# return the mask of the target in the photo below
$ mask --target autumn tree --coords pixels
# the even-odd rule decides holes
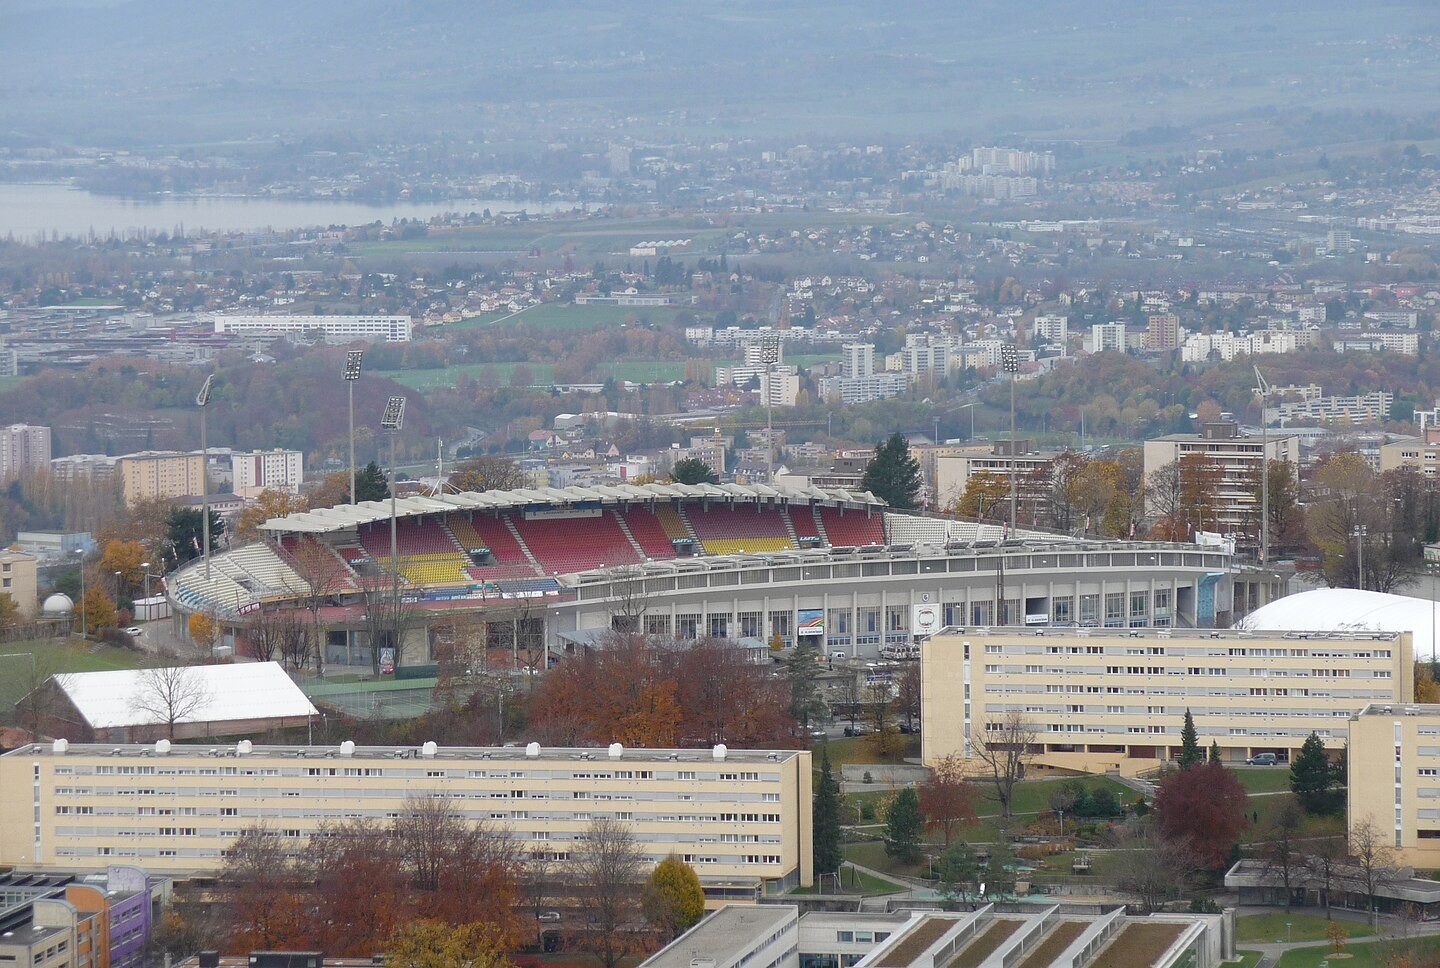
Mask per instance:
[[[390,938],[385,948],[385,964],[394,968],[510,968],[511,964],[506,955],[510,945],[503,932],[494,924],[482,922],[454,925],[427,919],[405,923]]]
[[[117,623],[117,605],[101,583],[92,583],[87,586],[78,611],[86,634],[92,634],[101,628],[114,627]]]
[[[238,634],[248,655],[257,662],[280,661],[290,661],[297,652],[302,657],[308,653],[305,643],[306,629],[303,621],[293,609],[259,609],[248,614],[239,628]]]
[[[301,865],[318,901],[323,904],[327,917],[313,926],[311,943],[337,955],[358,954],[379,949],[405,922],[409,895],[390,826],[371,820],[358,818],[342,822],[326,822],[306,843]]]
[[[187,620],[187,629],[190,639],[202,655],[213,655],[213,650],[221,632],[221,628],[215,616],[208,612],[198,611],[192,613]]]
[[[963,762],[959,754],[951,753],[942,758],[932,771],[930,777],[918,786],[919,805],[928,827],[942,831],[944,847],[949,848],[954,834],[959,829],[977,822],[976,803],[978,796],[977,785],[968,781],[964,775]]]
[[[463,461],[447,479],[447,486],[457,492],[474,492],[494,490],[512,490],[525,487],[527,482],[526,474],[515,461],[501,455],[483,455]]]
[[[279,834],[263,825],[245,828],[229,848],[218,880],[217,892],[229,926],[229,946],[241,950],[273,950],[293,947],[302,944],[306,927],[302,894],[297,889],[299,880],[292,860],[285,850]]]
[[[695,869],[671,853],[657,865],[646,882],[641,899],[641,908],[646,918],[659,934],[663,943],[668,943],[698,922],[704,914],[704,893]]]
[[[1150,473],[1145,480],[1145,493],[1149,509],[1157,518],[1152,532],[1159,540],[1187,541],[1195,530],[1217,528],[1216,503],[1223,474],[1222,468],[1204,454],[1187,454],[1175,461],[1160,467]]]
[[[1155,796],[1153,808],[1159,833],[1167,843],[1181,847],[1201,869],[1217,870],[1228,861],[1241,834],[1248,825],[1246,813],[1247,794],[1232,772],[1220,764],[1203,763],[1169,773],[1161,780]]]
[[[7,627],[16,623],[19,618],[19,605],[9,592],[0,592],[0,628]]]
[[[593,820],[586,829],[583,841],[572,855],[574,876],[579,902],[591,926],[582,939],[582,945],[598,957],[607,968],[615,968],[621,958],[632,951],[634,946],[624,933],[625,926],[635,915],[643,877],[643,856],[628,827],[622,822],[607,818]]]
[[[1002,818],[1008,821],[1012,817],[1014,788],[1023,778],[1028,764],[1033,757],[1033,748],[1037,734],[1036,726],[1019,711],[1011,711],[985,723],[983,730],[978,731],[973,745],[975,754],[983,764],[989,779],[994,786]]]
[[[301,539],[289,555],[289,563],[304,586],[303,603],[310,614],[311,633],[308,650],[310,656],[314,661],[317,674],[323,672],[325,658],[324,654],[323,629],[320,619],[321,608],[349,584],[348,569],[333,549],[318,539],[308,536]],[[378,675],[378,655],[374,660],[372,671]]]
[[[113,539],[106,542],[97,567],[102,575],[114,576],[118,575],[117,593],[140,586],[143,582],[146,569],[142,564],[148,560],[145,546],[138,540]]]
[[[907,664],[901,673],[896,686],[896,710],[905,727],[913,732],[922,720],[922,689],[921,664],[916,660]]]
[[[176,724],[186,721],[204,707],[211,699],[210,693],[196,666],[171,665],[150,667],[142,670],[129,701],[131,709],[146,716],[151,722],[165,725],[167,738],[174,741]]]
[[[304,496],[268,488],[261,491],[259,495],[240,512],[235,521],[235,539],[237,543],[246,544],[261,540],[260,525],[272,519],[307,510],[310,504]]]
[[[1003,475],[988,471],[976,471],[968,476],[964,491],[947,511],[955,516],[980,520],[999,517],[995,512],[996,508],[1008,500],[1009,496],[1008,478]]]

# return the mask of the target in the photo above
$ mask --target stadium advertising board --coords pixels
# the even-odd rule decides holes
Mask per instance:
[[[824,634],[825,628],[824,609],[798,609],[797,614],[797,636],[820,636]]]

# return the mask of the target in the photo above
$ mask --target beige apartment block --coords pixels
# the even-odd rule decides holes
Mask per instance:
[[[695,867],[712,900],[753,900],[759,893],[812,884],[811,756],[808,751],[669,750],[609,748],[440,748],[432,743],[410,748],[252,746],[247,740],[230,746],[143,745],[78,745],[61,742],[23,746],[0,757],[0,843],[0,865],[87,870],[126,859],[157,875],[217,871],[228,848],[246,827],[268,825],[298,849],[324,823],[364,817],[382,823],[396,815],[410,797],[446,796],[466,819],[488,822],[508,831],[523,853],[564,864],[581,850],[586,829],[594,819],[614,819],[628,824],[641,850],[652,864],[673,853]]]
[[[1152,769],[1177,756],[1185,711],[1191,711],[1202,748],[1217,742],[1225,762],[1241,762],[1258,753],[1273,753],[1282,763],[1291,759],[1313,731],[1334,751],[1345,746],[1348,719],[1369,704],[1406,702],[1414,697],[1412,646],[1410,632],[1254,633],[1242,630],[984,628],[945,630],[922,644],[922,755],[927,766],[954,752],[981,769],[973,744],[983,731],[1017,712],[1034,730],[1034,766],[1131,775]]]
[[[1349,721],[1347,816],[1352,839],[1359,828],[1368,822],[1382,835],[1384,845],[1394,852],[1395,864],[1425,869],[1440,869],[1440,706],[1377,702],[1361,710]]]
[[[27,620],[35,618],[38,610],[37,581],[37,559],[31,555],[19,552],[0,550],[0,594],[6,594],[16,603],[20,617]]]
[[[122,457],[118,462],[124,500],[128,503],[159,497],[174,497],[197,496],[201,494],[204,471],[203,454],[197,453],[143,453]]]

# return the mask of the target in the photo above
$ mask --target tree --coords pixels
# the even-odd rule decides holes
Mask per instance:
[[[918,660],[907,664],[900,675],[896,687],[896,696],[897,714],[903,718],[905,727],[913,732],[916,728],[916,724],[922,721],[922,688],[921,667]]]
[[[0,592],[0,628],[6,627],[15,623],[19,616],[19,606],[9,592]]]
[[[198,611],[191,614],[187,621],[187,628],[191,639],[202,654],[213,655],[213,649],[221,630],[218,622],[212,614],[202,611]]]
[[[1033,755],[1032,748],[1037,735],[1035,726],[1018,711],[1006,712],[999,720],[987,722],[974,741],[974,752],[984,764],[995,789],[1003,820],[1012,817],[1014,787],[1024,776],[1026,768]]]
[[[1304,862],[1303,846],[1300,837],[1305,819],[1305,812],[1294,798],[1287,797],[1280,810],[1275,813],[1264,828],[1260,854],[1267,873],[1281,884],[1285,892],[1285,907],[1287,912],[1291,910],[1294,897],[1294,886],[1303,870]]]
[[[261,491],[254,501],[246,506],[235,519],[235,538],[237,542],[248,543],[261,540],[260,525],[272,519],[307,510],[310,504],[303,496],[269,488]]]
[[[126,587],[133,588],[143,583],[145,570],[143,564],[146,560],[146,548],[140,541],[113,539],[106,542],[98,566],[102,575],[113,576],[119,572],[117,594]]]
[[[447,478],[447,486],[456,491],[512,490],[526,486],[527,480],[525,473],[514,460],[500,455],[483,455],[465,461]]]
[[[1207,762],[1211,764],[1222,765],[1223,760],[1222,756],[1222,752],[1217,740],[1212,740],[1209,750]]]
[[[1322,740],[1313,731],[1306,740],[1292,762],[1290,772],[1290,787],[1304,809],[1311,814],[1327,814],[1335,812],[1341,805],[1340,782],[1339,772],[1329,758]]]
[[[1184,849],[1162,838],[1152,823],[1133,817],[1116,830],[1115,849],[1111,855],[1116,886],[1137,895],[1144,911],[1154,911],[1164,902],[1179,895],[1193,867],[1193,863]]]
[[[391,936],[385,950],[385,964],[394,968],[510,968],[511,963],[505,955],[509,947],[502,931],[494,924],[478,922],[453,926],[431,920],[420,920],[405,924]]]
[[[320,609],[337,593],[348,584],[348,569],[335,551],[319,539],[306,536],[292,550],[289,563],[304,586],[303,604],[310,613],[311,639],[306,652],[314,659],[317,673],[324,672],[324,655],[323,630],[320,620]],[[374,582],[362,587],[362,594],[379,594]],[[366,602],[365,621],[370,621],[368,602]],[[378,675],[378,657],[373,664],[373,672]],[[303,666],[303,659],[296,667]]]
[[[716,471],[702,459],[693,457],[687,457],[676,461],[671,469],[670,479],[673,483],[694,485],[699,484],[719,484],[719,477]]]
[[[628,827],[620,821],[603,818],[592,821],[586,829],[583,844],[574,854],[574,872],[581,905],[591,926],[582,943],[608,968],[612,968],[634,947],[620,932],[634,913],[642,879],[643,857]]]
[[[641,899],[641,907],[646,918],[660,935],[663,942],[668,943],[697,923],[704,916],[704,893],[697,874],[692,867],[671,854],[656,865],[645,885]]]
[[[1204,758],[1199,745],[1198,736],[1191,712],[1187,707],[1184,717],[1181,736],[1181,751],[1177,761],[1179,766],[1182,770],[1191,768],[1203,762]]]
[[[245,828],[229,848],[219,879],[219,894],[230,928],[230,946],[243,950],[275,950],[301,943],[304,915],[302,894],[296,889],[299,879],[278,833],[264,826]]]
[[[909,452],[908,443],[903,435],[897,431],[884,441],[876,445],[874,456],[867,468],[860,486],[886,501],[892,507],[903,510],[918,508],[922,479],[919,463]]]
[[[1394,881],[1398,876],[1394,862],[1394,855],[1384,831],[1373,817],[1367,816],[1358,823],[1352,821],[1348,838],[1350,872],[1349,879],[1356,891],[1366,894],[1373,924],[1377,915],[1376,898],[1381,889]]]
[[[827,747],[822,750],[820,772],[813,799],[812,818],[813,868],[817,875],[838,873],[842,862],[840,810],[840,786],[834,774]]]
[[[102,584],[96,583],[88,586],[82,600],[81,617],[85,626],[84,630],[86,634],[92,634],[100,628],[112,627],[116,626],[116,605]]]
[[[959,754],[951,753],[940,760],[927,780],[918,787],[919,806],[928,826],[942,831],[944,845],[948,850],[957,829],[977,822],[976,808],[977,786],[966,779],[963,770],[963,761]]]
[[[1071,810],[1081,798],[1083,791],[1078,791],[1071,783],[1059,784],[1051,793],[1048,799],[1048,803],[1059,819],[1059,834],[1064,837],[1064,816],[1066,812]]]
[[[166,540],[166,554],[179,565],[202,556],[204,548],[200,509],[182,508],[177,507],[172,510],[167,521]],[[212,551],[217,548],[224,532],[224,525],[218,513],[211,509],[209,513],[210,546]]]
[[[1302,866],[1307,878],[1318,885],[1321,902],[1326,910],[1326,918],[1330,919],[1335,887],[1340,883],[1346,867],[1346,856],[1347,848],[1341,823],[1334,818],[1324,817],[1313,817],[1305,823],[1302,832],[1305,848],[1302,860]]]
[[[1159,834],[1168,843],[1181,847],[1201,869],[1216,870],[1228,861],[1241,834],[1248,824],[1246,814],[1247,794],[1232,772],[1219,764],[1203,763],[1187,769],[1170,772],[1160,783],[1153,803]]]
[[[904,863],[914,863],[921,858],[920,839],[925,820],[916,791],[911,787],[905,787],[894,796],[886,813],[885,850],[887,855]]]
[[[372,460],[361,469],[356,472],[356,502],[387,500],[391,494],[388,479],[377,463]]]
[[[248,655],[257,662],[278,661],[289,661],[296,650],[294,643],[298,640],[302,658],[308,651],[304,644],[306,629],[294,610],[260,609],[250,613],[239,628],[238,634]]]
[[[978,897],[982,870],[978,863],[975,852],[969,845],[963,842],[957,842],[942,854],[936,866],[937,877],[940,882],[940,892],[949,907],[958,900],[965,901]]]
[[[957,516],[982,520],[988,516],[994,517],[994,509],[1008,500],[1009,490],[1008,478],[1003,475],[988,471],[977,471],[967,478],[963,494],[949,507],[948,512]]]
[[[820,655],[815,636],[804,636],[799,638],[791,656],[784,661],[790,688],[790,713],[803,729],[808,731],[812,722],[823,722],[828,716],[829,708],[819,689],[818,680]]]
[[[154,666],[141,671],[130,705],[134,711],[145,714],[157,723],[165,725],[168,739],[174,740],[176,723],[184,721],[204,706],[210,699],[210,692],[194,666]]]

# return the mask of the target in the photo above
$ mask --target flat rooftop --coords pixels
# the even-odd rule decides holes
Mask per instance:
[[[1096,627],[948,626],[930,636],[1004,637],[1008,639],[1029,638],[1073,639],[1082,638],[1201,641],[1206,640],[1226,640],[1233,641],[1322,640],[1352,642],[1397,641],[1402,633],[1396,631],[1374,630],[1339,630],[1295,631],[1231,629],[1113,628]]]
[[[645,968],[693,968],[697,956],[720,968],[731,962],[754,941],[766,938],[790,924],[798,923],[799,908],[793,905],[730,905],[704,919],[689,931],[644,962]]]
[[[1397,716],[1404,717],[1440,717],[1440,704],[1431,704],[1374,703],[1366,705],[1355,717],[1371,716],[1392,718]]]
[[[712,748],[666,749],[601,747],[511,747],[482,747],[400,746],[364,747],[352,744],[295,746],[231,744],[227,745],[175,743],[166,747],[160,744],[85,744],[61,742],[33,743],[9,751],[5,756],[23,757],[52,756],[176,757],[181,756],[244,757],[248,759],[310,759],[467,761],[486,760],[516,762],[568,760],[599,763],[713,762],[752,764],[787,762],[804,752],[795,750],[740,750]]]

